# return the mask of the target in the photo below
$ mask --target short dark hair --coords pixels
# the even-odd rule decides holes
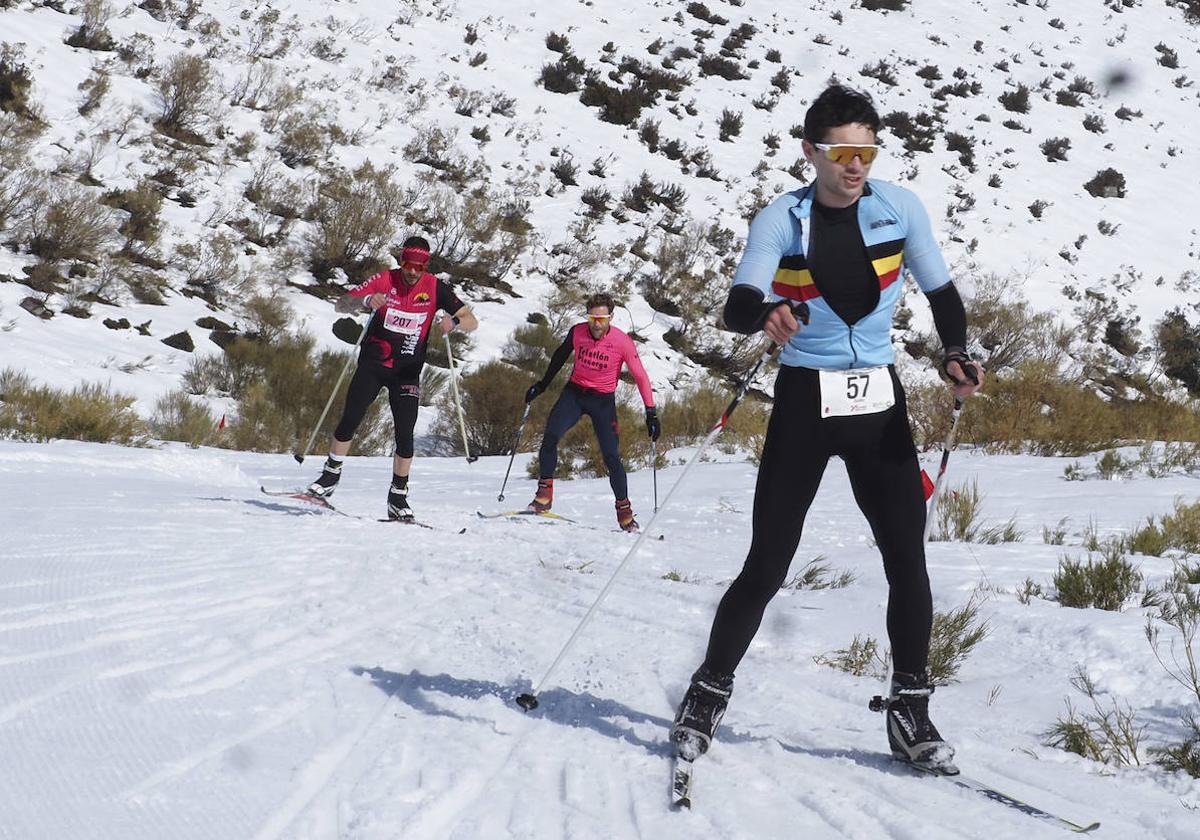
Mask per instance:
[[[426,251],[431,251],[429,243],[424,237],[418,236],[410,236],[403,242],[402,247],[404,248],[413,247],[420,248]]]
[[[606,307],[609,313],[612,314],[615,308],[614,300],[611,295],[605,292],[598,292],[591,295],[587,300],[584,307],[589,311],[593,308],[602,306]]]
[[[806,112],[803,129],[804,139],[811,143],[823,142],[828,131],[833,127],[850,124],[864,124],[877,134],[882,127],[882,122],[869,95],[841,85],[835,84],[828,87],[819,95]]]

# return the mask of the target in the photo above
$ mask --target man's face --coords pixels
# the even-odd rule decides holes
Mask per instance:
[[[813,144],[806,140],[802,144],[803,151],[816,170],[816,199],[826,206],[837,207],[846,207],[854,203],[862,194],[872,161],[864,161],[863,156],[871,157],[873,153],[869,150],[862,155],[855,154],[853,149],[840,149],[824,150],[817,146],[847,146],[870,147],[876,144],[876,133],[865,124],[853,123],[830,128],[820,144]],[[830,155],[841,157],[841,162],[830,159]]]
[[[427,263],[422,263],[406,261],[401,264],[401,270],[404,280],[409,286],[413,286],[418,282],[425,272]]]
[[[598,340],[604,336],[609,330],[611,323],[611,312],[606,306],[599,306],[589,309],[587,314],[589,330],[594,340]]]

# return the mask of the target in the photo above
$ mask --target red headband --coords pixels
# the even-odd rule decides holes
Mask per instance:
[[[409,246],[403,248],[401,254],[401,263],[408,262],[424,265],[429,261],[430,255],[430,251],[417,247]]]

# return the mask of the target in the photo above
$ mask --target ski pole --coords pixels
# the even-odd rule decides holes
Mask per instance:
[[[526,404],[513,445],[509,463],[499,492],[498,501],[503,501],[505,497],[504,492],[520,441],[522,436],[525,425],[530,413],[531,407],[531,402]]]
[[[467,462],[472,463],[478,459],[478,455],[473,457],[470,453],[465,421],[457,384],[456,371],[449,337],[449,333],[443,333],[450,370],[450,375],[453,397],[455,404]]]
[[[943,478],[946,472],[951,451],[955,444],[957,426],[966,398],[955,396],[949,431],[943,445],[941,460],[934,486],[930,499],[923,537],[923,543],[928,542],[938,504]]]
[[[341,372],[318,420],[304,448],[300,451],[292,454],[296,462],[302,464],[306,455],[310,451],[341,384],[352,363],[355,359],[356,353],[351,353],[343,367]],[[370,315],[366,324],[362,324],[360,333],[354,345],[356,352],[360,345],[367,332],[367,326],[370,320]]]
[[[527,712],[538,707],[537,696],[565,656],[610,590],[621,572],[649,534],[658,514],[667,507],[676,491],[683,483],[688,473],[706,450],[728,423],[729,418],[748,390],[756,374],[780,346],[773,343],[763,354],[739,387],[733,398],[700,446],[688,461],[681,474],[647,524],[641,531],[637,540],[614,570],[605,585],[532,692],[519,695],[515,702]]]
[[[657,481],[657,456],[656,441],[652,439],[651,443],[652,453],[653,496],[654,500],[653,512],[656,514],[659,508],[658,504]]]

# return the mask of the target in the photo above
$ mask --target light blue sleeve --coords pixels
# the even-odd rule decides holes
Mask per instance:
[[[749,285],[759,290],[766,296],[772,296],[771,286],[781,259],[795,238],[795,230],[790,211],[793,202],[778,199],[756,214],[750,226],[746,245],[735,273],[732,285]]]
[[[905,190],[904,195],[907,226],[904,250],[904,259],[905,265],[916,281],[920,289],[927,294],[937,290],[952,281],[940,248],[934,238],[929,217],[921,201],[912,192]]]

